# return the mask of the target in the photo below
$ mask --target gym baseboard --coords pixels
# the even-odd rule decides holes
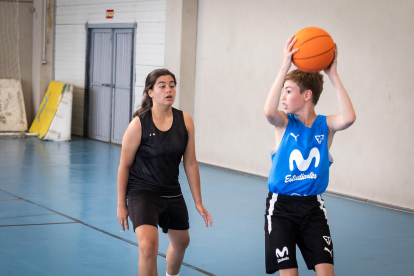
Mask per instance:
[[[390,204],[372,200],[350,195],[334,192],[327,190],[324,194],[351,200],[376,206],[389,209],[407,213],[414,214],[414,209],[402,207]],[[267,177],[262,176],[250,173],[248,173],[228,168],[210,164],[202,162],[197,162],[201,166],[208,167],[237,174],[255,178],[262,180],[267,180]]]

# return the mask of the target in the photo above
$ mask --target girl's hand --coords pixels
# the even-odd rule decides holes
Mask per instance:
[[[125,229],[124,222],[127,230],[129,230],[128,219],[128,209],[126,205],[124,206],[118,206],[117,213],[118,220],[121,225],[123,231],[125,231]]]
[[[206,210],[202,204],[198,204],[200,205],[196,205],[196,208],[199,213],[203,218],[205,222],[207,228],[209,223],[210,221],[210,226],[212,226],[213,222],[212,218],[208,211]]]

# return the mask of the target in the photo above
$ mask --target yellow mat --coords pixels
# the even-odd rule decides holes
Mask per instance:
[[[52,81],[49,86],[44,98],[40,106],[40,108],[28,132],[34,133],[38,133],[40,138],[44,137],[48,131],[51,123],[54,117],[62,97],[61,96],[64,92],[66,88],[67,84],[60,82]]]

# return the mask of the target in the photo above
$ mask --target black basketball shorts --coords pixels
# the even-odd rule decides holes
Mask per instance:
[[[309,270],[314,269],[316,264],[326,263],[333,264],[333,247],[323,199],[320,195],[314,196],[292,196],[276,194],[269,192],[266,202],[265,227],[265,243],[266,265],[266,273],[271,274],[282,269],[297,268],[296,251],[296,245],[298,246],[306,263]]]
[[[132,222],[134,231],[135,233],[136,228],[142,225],[151,225],[155,227],[160,226],[165,234],[169,229],[176,230],[189,230],[189,219],[187,207],[183,195],[172,197],[162,197],[150,192],[138,192],[128,196],[128,210],[130,219]]]

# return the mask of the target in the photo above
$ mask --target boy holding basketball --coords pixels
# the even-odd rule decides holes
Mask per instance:
[[[299,248],[309,269],[314,269],[317,275],[334,275],[333,262],[333,246],[331,238],[323,200],[321,194],[326,190],[329,180],[329,168],[333,161],[329,151],[335,133],[352,125],[356,117],[351,101],[337,73],[337,50],[330,66],[324,70],[328,76],[337,94],[340,107],[341,114],[337,115],[324,116],[315,114],[315,107],[323,88],[323,76],[319,73],[306,73],[296,70],[288,73],[291,66],[292,55],[301,49],[291,49],[296,40],[293,35],[286,43],[284,51],[283,64],[270,90],[264,108],[264,112],[267,119],[275,128],[276,147],[272,151],[272,165],[268,180],[269,195],[266,202],[265,228],[266,266],[266,272],[270,274],[280,271],[280,276],[298,275],[298,268],[296,260],[296,244]],[[284,111],[278,110],[282,88],[284,91],[282,97]]]

